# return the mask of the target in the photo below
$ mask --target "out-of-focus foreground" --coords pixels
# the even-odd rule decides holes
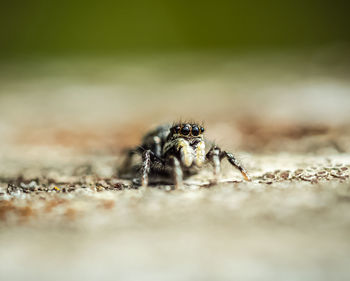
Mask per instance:
[[[350,161],[349,64],[346,53],[332,50],[309,50],[301,53],[246,55],[191,54],[122,58],[6,61],[0,65],[0,262],[0,280],[96,280],[265,280],[348,280],[350,256],[350,204],[349,175]],[[224,183],[208,188],[188,184],[184,190],[171,191],[163,185],[149,188],[143,192],[131,188],[130,182],[118,178],[116,172],[124,148],[137,145],[144,132],[160,123],[181,119],[190,118],[205,122],[207,137],[237,154],[253,177],[252,183],[242,182],[239,174],[225,164],[222,177],[233,179],[234,183]],[[209,166],[197,179],[204,182],[212,177]]]

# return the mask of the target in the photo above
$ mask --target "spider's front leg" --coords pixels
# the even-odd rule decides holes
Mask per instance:
[[[246,170],[240,162],[235,158],[233,154],[226,151],[221,151],[220,147],[214,146],[209,150],[209,151],[206,156],[211,163],[213,164],[214,168],[214,174],[217,179],[218,173],[220,172],[221,166],[220,168],[220,163],[223,158],[227,158],[230,164],[231,164],[240,171],[246,181],[251,181],[251,179]]]
[[[183,173],[180,162],[176,157],[172,156],[170,159],[172,166],[172,170],[175,187],[175,189],[182,187],[183,183]]]
[[[220,157],[221,149],[216,146],[212,146],[212,147],[206,155],[206,157],[212,164],[214,168],[214,176],[216,181],[217,181],[221,170],[221,161]]]

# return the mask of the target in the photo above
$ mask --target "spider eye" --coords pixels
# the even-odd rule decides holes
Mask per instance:
[[[192,135],[194,136],[198,136],[199,134],[199,128],[197,126],[193,125],[192,128]]]
[[[188,135],[190,132],[190,127],[187,125],[185,125],[181,130],[181,134],[184,135]]]
[[[202,126],[200,129],[200,130],[202,134],[205,130]]]
[[[177,126],[173,128],[173,129],[175,133],[179,133],[180,129],[180,126]]]

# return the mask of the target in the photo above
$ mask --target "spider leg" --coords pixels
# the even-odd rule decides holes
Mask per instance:
[[[246,181],[251,181],[251,179],[246,170],[240,162],[235,158],[233,154],[226,151],[222,151],[220,154],[220,159],[227,158],[227,159],[230,163],[231,164],[240,171]]]
[[[214,175],[216,180],[217,180],[221,170],[221,160],[220,156],[221,152],[220,148],[214,145],[209,151],[206,155],[206,157],[212,164],[214,168]]]
[[[149,150],[145,150],[142,155],[142,159],[141,176],[141,183],[142,187],[148,187],[150,168],[151,170],[151,151]]]
[[[240,162],[235,158],[233,154],[225,151],[221,151],[221,150],[218,146],[214,145],[209,151],[206,155],[206,158],[213,164],[214,168],[214,173],[216,180],[221,170],[221,161],[223,158],[227,158],[230,163],[231,164],[240,171],[246,181],[251,181],[251,179],[246,170]]]
[[[180,162],[176,157],[171,157],[171,160],[173,168],[172,173],[173,171],[173,176],[175,185],[175,189],[176,189],[180,188],[183,184],[183,173]]]

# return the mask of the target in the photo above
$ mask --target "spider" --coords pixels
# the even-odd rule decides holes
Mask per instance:
[[[206,141],[203,135],[205,130],[201,125],[194,123],[176,123],[172,125],[162,125],[151,131],[144,136],[141,145],[134,149],[128,150],[126,158],[119,172],[119,176],[133,175],[139,174],[139,177],[133,180],[144,187],[148,186],[150,178],[172,177],[176,188],[183,186],[183,179],[196,173],[207,163],[211,163],[214,169],[214,175],[216,180],[221,170],[221,160],[225,158],[236,168],[240,171],[246,181],[251,180],[247,172],[240,162],[231,153],[221,150],[217,145],[212,145],[206,154]],[[142,155],[142,162],[136,165],[132,165],[134,154]]]

